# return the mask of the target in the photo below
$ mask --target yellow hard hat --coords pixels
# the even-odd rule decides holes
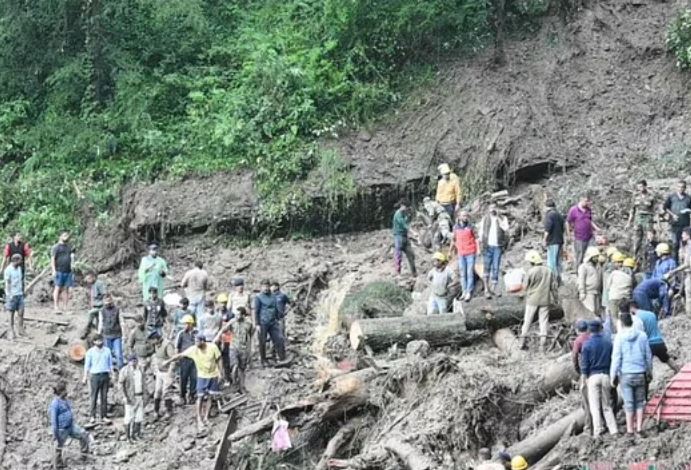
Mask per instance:
[[[669,244],[665,243],[659,243],[656,247],[655,251],[658,255],[669,254],[670,254],[671,250]]]
[[[528,262],[532,264],[542,264],[543,262],[542,255],[541,257],[540,253],[535,250],[528,250],[530,251],[526,252],[525,259]]]
[[[607,248],[606,253],[607,257],[611,257],[615,254],[619,252],[618,248],[612,246]]]
[[[517,455],[511,459],[511,470],[524,470],[528,468],[528,464],[524,457]]]
[[[594,257],[600,255],[600,252],[598,248],[594,247],[588,247],[586,251],[585,256],[584,258],[589,261],[590,260]]]
[[[626,258],[623,262],[623,266],[626,267],[631,268],[635,268],[636,264],[636,260],[634,258],[628,257],[630,258]]]
[[[623,262],[626,258],[626,256],[620,252],[616,252],[618,253],[613,254],[611,258],[612,261],[616,263]]]
[[[216,302],[219,303],[226,303],[228,302],[228,298],[227,294],[223,293],[220,293],[216,298]]]
[[[195,322],[195,320],[193,316],[189,315],[185,315],[184,317],[183,315],[182,322],[184,324],[194,324]]]
[[[443,163],[438,166],[438,169],[439,173],[443,175],[451,173],[451,171],[450,167],[447,163]]]
[[[440,252],[435,252],[433,255],[433,259],[439,261],[443,263],[447,262],[447,256]]]

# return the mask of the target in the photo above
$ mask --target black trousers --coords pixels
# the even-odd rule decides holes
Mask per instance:
[[[284,340],[279,321],[276,321],[268,325],[260,324],[259,339],[259,349],[261,361],[266,363],[266,347],[267,335],[270,337],[280,361],[285,360],[286,356]]]
[[[189,389],[189,395],[192,397],[196,396],[196,391],[197,373],[194,361],[189,358],[185,357],[180,360],[180,397],[185,398]]]
[[[107,417],[107,396],[110,384],[110,380],[109,373],[98,373],[91,375],[91,417],[96,417],[96,413],[97,403],[100,397],[101,414],[100,412],[101,419]]]

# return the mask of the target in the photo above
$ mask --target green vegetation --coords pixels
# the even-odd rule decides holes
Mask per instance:
[[[410,292],[400,287],[396,283],[389,281],[375,281],[367,284],[358,290],[347,294],[343,301],[339,314],[342,319],[374,318],[385,317],[400,316],[406,308],[412,301]]]
[[[666,41],[667,47],[676,57],[676,66],[681,69],[687,69],[691,68],[691,9],[687,8],[679,13],[672,21],[668,29]]]
[[[0,226],[25,231],[37,245],[53,242],[61,227],[78,227],[82,208],[88,205],[104,220],[124,183],[243,168],[255,169],[265,209],[263,217],[276,223],[306,208],[307,197],[289,183],[301,179],[316,168],[325,177],[329,202],[353,194],[353,182],[339,156],[323,152],[317,141],[376,118],[381,111],[400,101],[405,90],[446,54],[480,48],[491,35],[492,0],[270,0],[239,2],[212,0],[37,0],[33,2],[5,0],[0,9]],[[548,0],[528,0],[515,3],[513,15],[542,11]]]

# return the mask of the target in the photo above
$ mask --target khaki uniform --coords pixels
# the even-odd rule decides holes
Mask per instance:
[[[648,190],[645,194],[637,193],[634,197],[633,207],[635,211],[634,228],[635,233],[634,242],[634,255],[641,262],[643,254],[641,249],[643,245],[643,241],[646,231],[653,227],[654,221],[656,196]]]
[[[525,345],[525,340],[536,313],[538,316],[540,343],[540,347],[544,347],[549,325],[549,306],[556,302],[557,295],[556,294],[558,282],[557,277],[548,267],[541,266],[533,266],[528,272],[526,276],[525,292],[526,294],[526,305],[524,315],[524,319],[521,332],[521,345]]]
[[[152,362],[155,378],[154,399],[172,399],[174,396],[174,367],[170,364],[164,367],[163,363],[175,355],[175,348],[172,343],[168,341],[163,341],[154,354]]]
[[[586,308],[594,314],[598,315],[600,310],[602,291],[602,272],[600,268],[589,261],[585,261],[578,267],[578,288],[579,296]]]
[[[616,269],[609,274],[607,285],[608,285],[608,307],[610,314],[616,318],[619,314],[619,307],[622,301],[632,298],[631,297],[634,284],[633,274],[626,268],[621,269]]]
[[[142,423],[144,419],[145,393],[144,384],[144,374],[141,368],[127,364],[120,372],[118,381],[122,392],[125,397],[125,413],[124,422],[127,427],[134,419],[134,423]]]

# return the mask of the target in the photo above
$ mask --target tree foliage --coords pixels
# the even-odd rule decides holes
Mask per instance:
[[[453,51],[480,46],[489,34],[490,1],[484,0],[253,0],[244,2],[205,0],[5,0],[0,7],[0,224],[29,232],[37,242],[49,242],[61,227],[77,225],[80,196],[103,212],[116,200],[120,186],[127,182],[245,167],[255,169],[269,216],[280,220],[291,191],[290,184],[332,157],[319,155],[316,140],[370,119],[399,99],[402,88],[417,66],[431,63]]]
[[[675,55],[677,67],[681,69],[687,69],[691,68],[691,9],[687,8],[679,13],[672,21],[668,29],[666,43],[669,50]]]

